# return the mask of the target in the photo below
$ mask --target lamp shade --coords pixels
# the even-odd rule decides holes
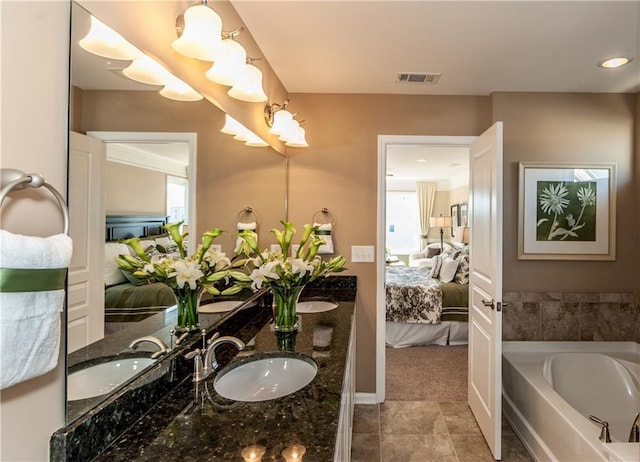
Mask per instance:
[[[225,134],[233,135],[234,136],[241,132],[241,131],[246,128],[235,119],[227,114],[225,114],[225,123],[223,127],[220,131]]]
[[[202,100],[204,97],[194,90],[188,85],[182,81],[174,77],[174,79],[165,86],[159,93],[166,98],[179,101],[186,101],[188,102]]]
[[[261,138],[257,135],[250,131],[248,131],[247,138],[247,142],[246,140],[245,145],[252,147],[261,147],[268,146],[268,143],[266,142]]]
[[[251,102],[264,102],[268,99],[262,87],[262,72],[255,66],[251,64],[246,64],[245,67],[244,72],[239,75],[237,80],[231,89],[227,92],[229,96],[242,101]]]
[[[112,59],[125,60],[132,60],[143,55],[143,53],[112,29],[93,16],[90,17],[91,24],[89,33],[84,38],[79,41],[79,45],[84,49],[89,52],[96,55]]]
[[[220,50],[216,59],[211,68],[205,74],[206,78],[218,84],[229,86],[233,86],[240,75],[245,71],[246,59],[246,52],[241,44],[232,39],[226,39],[221,42]]]
[[[469,237],[470,232],[469,227],[464,227],[464,230],[462,236],[461,242],[464,244],[468,244],[470,241],[470,235]]]
[[[291,147],[307,147],[309,146],[305,138],[305,129],[298,125],[297,129],[295,130],[286,142],[285,145]]]
[[[166,69],[152,58],[147,55],[144,55],[135,59],[127,68],[123,69],[123,74],[131,79],[145,84],[154,85],[164,85],[171,81],[173,77],[167,69]]]
[[[203,4],[199,4],[188,7],[184,14],[184,25],[182,33],[180,37],[172,42],[172,46],[175,50],[185,56],[207,61],[214,61],[221,46],[222,20],[214,10]]]
[[[291,131],[291,127],[293,123],[293,115],[288,111],[284,109],[280,109],[273,113],[273,123],[269,131],[270,134],[280,135],[289,131]]]
[[[443,216],[442,215],[435,217],[431,217],[430,221],[430,225],[431,227],[440,228],[451,227],[452,225],[452,217],[448,216]]]

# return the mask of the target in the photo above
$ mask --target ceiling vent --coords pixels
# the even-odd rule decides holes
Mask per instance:
[[[442,73],[398,73],[396,79],[397,84],[398,83],[427,84],[436,85]]]

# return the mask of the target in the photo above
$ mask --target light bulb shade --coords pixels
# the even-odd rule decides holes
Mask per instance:
[[[184,14],[184,27],[181,36],[172,43],[172,47],[182,55],[206,61],[214,61],[221,45],[222,20],[214,10],[203,4],[199,4],[187,8]]]
[[[278,139],[281,141],[288,141],[296,136],[297,133],[300,126],[299,122],[292,118],[289,124],[286,126],[284,131],[280,135]]]
[[[238,76],[238,80],[235,82],[233,87],[227,92],[229,96],[242,101],[251,102],[264,102],[268,99],[262,87],[262,73],[258,68],[250,64],[246,64],[244,72]]]
[[[173,80],[173,76],[169,73],[170,72],[152,58],[146,55],[135,59],[127,68],[123,69],[123,74],[131,79],[145,84],[154,85],[165,85]]]
[[[201,95],[184,82],[176,78],[175,78],[165,86],[159,93],[166,98],[179,101],[188,101],[186,102],[197,101],[203,99],[202,95]]]
[[[246,59],[246,52],[241,44],[232,39],[226,39],[222,41],[220,50],[216,59],[212,66],[205,74],[206,78],[218,84],[229,86],[233,86],[239,76],[245,71]]]
[[[225,124],[220,131],[225,134],[233,135],[234,136],[242,132],[245,128],[238,121],[227,114],[225,114]]]
[[[431,217],[430,222],[430,226],[432,227],[439,228],[452,227],[452,217],[448,216],[438,216],[436,217]]]
[[[283,109],[276,111],[273,115],[273,122],[272,126],[269,130],[269,133],[277,135],[281,135],[282,134],[292,130],[292,125],[294,121],[293,116],[289,111]]]
[[[79,41],[79,45],[84,49],[89,52],[96,55],[112,59],[125,60],[133,60],[143,55],[143,53],[112,29],[93,16],[90,17],[91,24],[89,33],[84,38]]]
[[[252,147],[261,147],[268,146],[268,143],[267,143],[261,138],[249,130],[247,136],[247,142],[246,140],[245,145]]]
[[[247,128],[240,124],[237,131],[233,138],[238,141],[245,142],[249,140],[250,134],[251,133]]]
[[[286,142],[285,145],[291,147],[307,147],[309,146],[305,138],[305,130],[299,125],[293,134],[292,134]]]

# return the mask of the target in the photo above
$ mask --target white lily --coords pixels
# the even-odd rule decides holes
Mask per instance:
[[[197,286],[197,281],[205,275],[199,268],[197,262],[180,260],[173,263],[173,267],[175,271],[176,283],[179,288],[183,288],[186,282],[188,284],[191,290],[196,290]]]
[[[302,259],[291,259],[291,265],[292,273],[301,277],[305,276],[306,273],[310,273],[314,271],[314,266],[308,262]]]

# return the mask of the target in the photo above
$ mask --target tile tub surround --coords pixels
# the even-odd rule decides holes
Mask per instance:
[[[281,460],[280,454],[285,447],[299,443],[306,447],[305,461],[332,461],[335,446],[347,350],[355,301],[336,300],[336,294],[326,289],[324,295],[339,302],[338,308],[325,312],[300,315],[300,329],[295,340],[295,351],[306,354],[314,359],[318,365],[318,373],[314,380],[300,391],[278,399],[261,402],[231,402],[218,396],[213,389],[214,374],[204,382],[210,398],[205,394],[203,399],[195,400],[194,384],[187,379],[126,432],[122,437],[95,460],[101,461],[125,461],[148,460],[178,461],[187,458],[194,461],[242,461],[241,450],[250,445],[259,444],[267,448],[263,460]],[[255,346],[235,355],[239,359],[255,353],[278,351],[276,337],[269,324],[270,316],[263,316],[264,326],[257,331],[244,330],[238,335],[245,343],[255,337]],[[330,348],[316,349],[313,344],[315,327],[333,328]]]
[[[640,342],[640,306],[635,300],[633,292],[626,293],[524,292],[504,292],[504,301],[509,302],[503,313],[503,340],[508,341],[629,341]]]

